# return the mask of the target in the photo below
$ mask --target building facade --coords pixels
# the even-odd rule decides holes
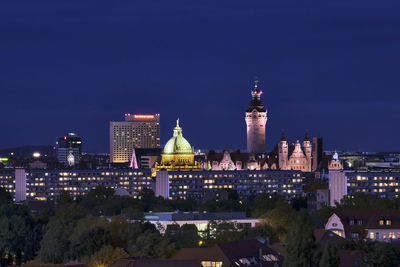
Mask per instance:
[[[155,192],[156,196],[160,196],[170,199],[184,199],[188,198],[199,199],[203,199],[207,192],[216,192],[229,189],[236,190],[241,199],[246,199],[253,195],[257,195],[262,193],[283,195],[287,199],[301,196],[304,177],[300,171],[276,171],[268,170],[216,171],[205,171],[182,172],[184,171],[159,171],[156,175],[156,188]]]
[[[333,232],[340,236],[350,240],[356,240],[367,239],[375,241],[382,241],[387,242],[400,241],[400,214],[398,210],[377,210],[373,211],[369,210],[345,210],[343,211],[332,215],[328,220],[325,226],[325,229]]]
[[[258,81],[255,81],[255,88],[251,91],[252,99],[245,113],[245,119],[247,127],[247,153],[260,154],[265,153],[266,149],[266,131],[267,115],[267,111],[264,106],[261,100],[262,91],[258,89]]]
[[[114,163],[119,163],[130,162],[132,157],[133,148],[160,148],[160,114],[149,115],[125,114],[125,121],[121,122],[110,122],[110,161]]]
[[[82,138],[78,136],[74,133],[68,133],[65,137],[60,137],[56,143],[57,154],[58,162],[68,166],[73,166],[79,163],[81,159],[82,155]]]
[[[312,171],[314,171],[314,172],[322,168],[321,164],[323,157],[323,138],[321,137],[313,137],[312,157]]]
[[[299,140],[297,140],[294,146],[289,146],[285,136],[282,132],[282,137],[280,142],[278,146],[279,168],[281,170],[299,170],[305,172],[312,172],[312,150],[311,143],[308,137],[308,135],[306,132],[305,138],[303,142],[303,148],[301,145]]]
[[[222,153],[217,153],[214,151],[209,152],[206,156],[202,163],[203,169],[210,170],[264,170],[268,169],[275,170],[277,169],[277,156],[269,155],[262,157],[257,157],[253,154],[241,152],[239,150],[231,152],[227,149],[224,149]]]
[[[333,170],[329,172],[330,205],[334,206],[337,201],[339,203],[344,197],[353,195],[359,193],[372,194],[391,199],[399,198],[400,194],[400,171],[353,171]]]
[[[61,191],[66,191],[72,198],[85,195],[91,190],[99,186],[116,189],[121,189],[127,192],[127,195],[136,198],[143,189],[145,188],[154,190],[154,183],[152,178],[150,169],[117,169],[89,170],[49,170],[27,169],[4,169],[0,171],[0,186],[4,188],[13,196],[14,200],[18,202],[26,200],[48,200],[57,198]]]
[[[161,231],[163,232],[167,229],[168,225],[172,225],[177,224],[180,226],[187,224],[191,224],[195,225],[198,231],[200,236],[205,237],[212,221],[223,221],[227,222],[232,223],[238,228],[243,229],[257,226],[260,224],[260,220],[256,218],[247,218],[245,212],[186,212],[176,211],[174,212],[151,212],[145,213],[145,220],[151,223],[157,227],[161,224]]]

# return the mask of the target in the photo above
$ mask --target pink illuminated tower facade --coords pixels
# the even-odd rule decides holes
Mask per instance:
[[[262,91],[258,87],[258,82],[256,79],[254,88],[251,92],[252,98],[248,108],[245,113],[245,119],[247,127],[247,152],[254,154],[260,154],[265,153],[266,149],[266,131],[267,115],[267,111],[264,106],[261,100]]]

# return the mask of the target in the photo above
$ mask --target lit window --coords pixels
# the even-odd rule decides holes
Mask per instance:
[[[371,232],[369,237],[370,239],[374,239],[374,232]]]

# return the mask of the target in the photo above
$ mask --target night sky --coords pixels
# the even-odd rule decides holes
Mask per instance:
[[[123,120],[123,113],[161,113],[161,142],[163,146],[172,133],[176,118],[180,118],[183,134],[195,148],[246,148],[246,131],[244,118],[255,76],[260,80],[259,86],[264,92],[262,99],[268,110],[267,135],[267,146],[270,150],[279,140],[282,129],[290,142],[303,138],[307,129],[312,137],[319,134],[324,137],[325,149],[380,151],[400,151],[400,1],[353,0],[209,0],[77,1],[34,1],[0,0],[0,7],[0,148],[28,145],[54,145],[57,137],[73,131],[84,138],[84,152],[108,152],[108,129],[110,120]]]

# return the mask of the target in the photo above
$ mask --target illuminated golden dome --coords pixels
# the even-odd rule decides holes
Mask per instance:
[[[178,118],[176,127],[174,128],[173,135],[166,144],[163,150],[162,155],[161,165],[194,165],[194,150],[191,146],[189,142],[182,136],[182,129],[179,125],[179,120]]]
[[[179,125],[179,120],[178,118],[176,127],[174,128],[173,137],[169,139],[169,140],[166,144],[163,150],[163,154],[169,154],[167,155],[178,154],[193,154],[193,149],[190,144],[182,135],[182,129]]]

